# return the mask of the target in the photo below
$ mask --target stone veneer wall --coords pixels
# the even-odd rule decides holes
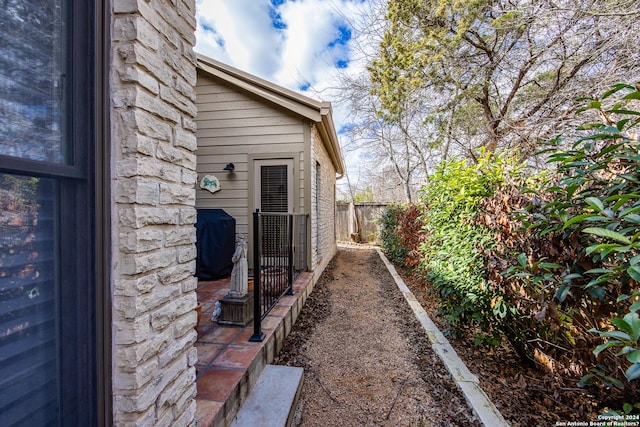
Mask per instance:
[[[120,426],[194,426],[195,406],[196,318],[195,238],[196,126],[194,120],[197,111],[195,104],[196,61],[193,49],[195,42],[195,0],[112,0],[111,32],[112,36],[110,80],[111,89],[112,221],[113,410],[114,424]]]
[[[321,264],[320,272],[334,255],[337,248],[336,244],[335,223],[336,172],[327,151],[315,126],[314,125],[311,133],[312,147],[312,157],[311,202],[312,231],[311,235],[312,243],[312,264],[314,268]],[[316,204],[317,197],[316,176],[320,172],[320,218],[316,218],[317,209]],[[320,241],[317,241],[316,227],[319,227],[319,235]],[[320,163],[320,170],[317,170],[316,162]]]

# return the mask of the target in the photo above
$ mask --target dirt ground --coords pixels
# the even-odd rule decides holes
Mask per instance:
[[[354,244],[347,249],[341,249],[321,278],[286,342],[276,363],[305,367],[305,383],[299,407],[300,426],[342,425],[453,426],[479,425],[446,370],[432,350],[428,340],[376,252]],[[470,336],[448,340],[473,374],[479,377],[480,385],[508,422],[514,427],[539,427],[593,421],[607,408],[619,408],[624,401],[639,401],[639,396],[624,396],[616,389],[577,387],[575,378],[567,378],[524,364],[506,342],[496,347],[476,346]],[[434,322],[443,330],[443,326],[437,316],[438,302],[426,291],[425,284],[412,279],[410,274],[397,270]]]
[[[325,426],[329,425],[352,426],[480,426],[437,356],[432,350],[426,335],[394,283],[393,279],[375,251],[370,249],[342,248],[327,268],[314,289],[275,362],[282,365],[303,367],[305,371],[303,387],[298,407],[296,421],[299,426]]]

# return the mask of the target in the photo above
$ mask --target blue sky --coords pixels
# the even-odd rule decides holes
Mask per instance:
[[[351,44],[353,33],[350,23],[351,16],[357,13],[358,7],[364,0],[197,0],[197,14],[198,22],[196,50],[200,53],[294,90],[319,94],[328,87],[337,70],[346,70],[351,64]]]
[[[349,145],[339,130],[347,128],[354,119],[346,108],[339,104],[340,90],[339,77],[344,75],[361,76],[366,72],[361,49],[365,46],[377,48],[377,42],[372,42],[372,33],[361,35],[351,24],[370,29],[369,25],[362,20],[364,10],[372,4],[384,4],[382,0],[196,0],[197,26],[196,34],[197,42],[195,51],[318,100],[331,101],[333,105],[333,116],[342,146]],[[360,151],[352,151],[342,149],[347,171],[355,173],[363,165],[370,168],[363,160],[366,156]]]

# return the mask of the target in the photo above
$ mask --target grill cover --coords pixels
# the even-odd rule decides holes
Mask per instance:
[[[196,231],[197,239],[196,246],[197,250],[196,267],[196,276],[202,280],[213,280],[230,275],[232,271],[233,267],[232,257],[235,250],[235,230],[236,222],[234,218],[221,209],[198,209],[197,214]]]

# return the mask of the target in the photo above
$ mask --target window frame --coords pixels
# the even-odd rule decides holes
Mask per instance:
[[[71,77],[66,80],[71,84],[64,112],[70,147],[66,164],[0,155],[0,173],[55,179],[57,207],[54,212],[56,223],[54,234],[57,271],[54,279],[60,292],[58,300],[58,332],[61,336],[59,350],[61,385],[59,392],[60,402],[60,422],[64,425],[89,425],[108,426],[112,424],[109,265],[110,225],[109,159],[108,63],[109,28],[108,24],[109,4],[101,1],[69,0],[67,7],[70,18],[64,28],[63,42],[67,53],[65,70]]]

